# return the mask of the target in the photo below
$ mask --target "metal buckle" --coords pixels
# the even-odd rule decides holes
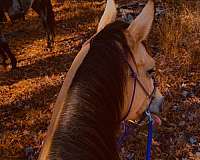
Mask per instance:
[[[147,110],[146,112],[145,110],[146,117],[147,115],[148,123],[153,122],[153,119],[151,114],[149,110]]]

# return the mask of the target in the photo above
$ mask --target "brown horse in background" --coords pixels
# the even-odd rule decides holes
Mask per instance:
[[[31,8],[39,15],[42,20],[47,36],[47,47],[51,47],[52,43],[53,45],[55,34],[55,20],[54,13],[52,7],[51,1],[49,0],[9,0],[3,1],[5,0],[0,0],[0,18],[1,22],[5,21],[5,13],[7,13],[12,23],[13,21],[13,23],[18,19],[25,19],[25,15],[30,8]]]
[[[15,23],[16,20],[20,20],[21,19],[25,20],[25,16],[28,10],[31,8],[39,15],[42,21],[47,37],[47,48],[51,48],[54,42],[55,34],[55,20],[54,13],[52,7],[51,1],[49,0],[5,0],[0,0],[0,27],[2,27],[7,20],[5,14],[9,14],[8,15],[12,23]],[[11,53],[10,49],[6,49],[6,51],[5,52],[5,46],[7,43],[5,45],[5,40],[3,37],[2,39],[3,35],[1,32],[0,39],[0,45],[1,49],[0,54],[3,60],[2,60],[4,67],[6,64],[7,59],[10,59],[12,65],[12,69],[16,67],[16,60],[15,56]],[[1,48],[3,47],[4,49]]]

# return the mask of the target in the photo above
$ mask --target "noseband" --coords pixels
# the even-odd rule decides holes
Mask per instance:
[[[131,71],[131,75],[134,80],[133,87],[133,91],[130,104],[128,110],[128,111],[124,117],[123,117],[121,121],[124,121],[128,116],[131,110],[135,95],[136,91],[136,87],[137,81],[138,83],[145,93],[149,99],[150,101],[147,108],[146,112],[149,112],[149,109],[153,99],[155,95],[157,84],[157,83],[154,77],[153,78],[153,91],[149,94],[147,90],[146,90],[144,86],[138,78],[137,74],[134,71],[130,64],[127,61],[128,66]]]

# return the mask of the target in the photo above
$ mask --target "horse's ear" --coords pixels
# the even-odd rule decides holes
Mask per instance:
[[[107,1],[106,5],[105,10],[102,16],[98,26],[97,32],[100,32],[104,27],[110,23],[114,22],[116,18],[117,14],[117,12],[116,5],[114,0],[107,0]]]
[[[137,16],[135,20],[133,20],[128,28],[128,31],[136,42],[140,41],[145,40],[149,33],[151,29],[152,24],[154,17],[154,4],[153,0],[149,0],[145,7],[143,9],[141,13]]]

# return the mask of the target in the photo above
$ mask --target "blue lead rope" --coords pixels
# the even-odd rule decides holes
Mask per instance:
[[[151,152],[152,140],[153,126],[153,120],[151,116],[150,112],[147,111],[146,114],[148,118],[148,135],[147,140],[146,155],[146,160],[151,160]]]
[[[148,119],[148,135],[147,140],[146,155],[146,160],[151,160],[151,148],[152,142],[153,126],[153,120],[149,111],[147,111],[145,112]],[[132,125],[130,125],[126,122],[122,122],[123,132],[123,133],[119,138],[117,142],[117,145],[119,152],[123,144],[127,138],[130,133],[131,135],[131,133],[134,129]],[[133,160],[133,157],[128,158],[128,157],[125,159],[129,160]]]

